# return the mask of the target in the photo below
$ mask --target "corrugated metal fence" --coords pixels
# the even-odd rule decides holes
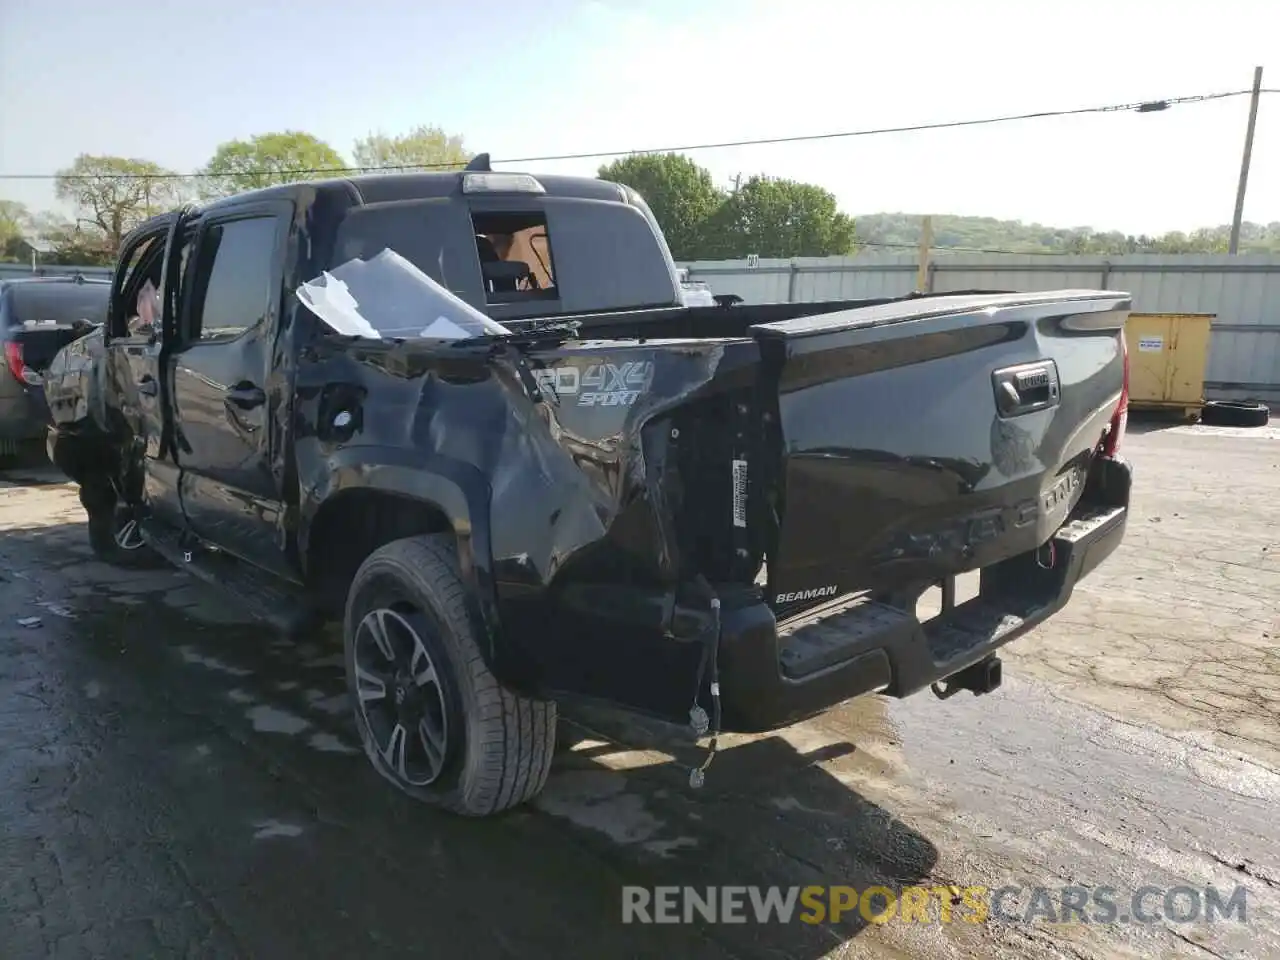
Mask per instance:
[[[1215,315],[1206,376],[1206,394],[1211,398],[1256,398],[1280,403],[1280,255],[1133,255],[1102,258],[1094,256],[937,255],[929,267],[927,290],[938,293],[968,289],[1023,291],[1069,288],[1108,289],[1132,293],[1135,313],[1209,313]],[[690,269],[690,280],[703,280],[715,294],[734,293],[751,303],[792,302],[901,296],[916,288],[918,267],[915,255],[873,255],[845,258],[760,259],[753,267],[746,261],[703,261],[680,264]]]

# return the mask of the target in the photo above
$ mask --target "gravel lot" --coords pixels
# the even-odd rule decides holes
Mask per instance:
[[[0,957],[454,957],[991,957],[1280,957],[1280,432],[1132,425],[1126,448],[1137,469],[1136,501],[1126,542],[1056,620],[1005,649],[1005,687],[989,697],[863,699],[775,736],[732,739],[698,793],[686,788],[687,758],[606,742],[578,719],[563,725],[564,748],[548,789],[535,806],[495,821],[458,821],[394,796],[356,751],[334,637],[292,645],[239,618],[228,600],[170,571],[138,575],[92,561],[74,488],[41,467],[0,475]],[[851,913],[838,923],[622,925],[623,884],[871,885],[1115,887],[1122,909],[1141,886],[1245,889],[1247,922],[1031,923],[994,917],[985,923],[868,923]]]

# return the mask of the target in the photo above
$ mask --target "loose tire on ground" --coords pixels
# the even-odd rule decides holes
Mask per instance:
[[[459,571],[454,537],[447,534],[408,538],[387,544],[370,555],[359,568],[349,590],[343,625],[346,670],[356,723],[365,752],[377,772],[410,797],[466,816],[481,817],[496,814],[532,799],[544,788],[554,754],[557,718],[556,703],[525,698],[503,687],[489,670],[477,644],[476,629],[466,608],[466,588]],[[382,673],[381,680],[369,677],[370,654],[374,624],[383,622],[383,610],[400,632],[412,626],[409,644],[420,638],[432,673],[431,688],[443,703],[443,723],[444,759],[433,781],[423,784],[401,775],[393,761],[397,734],[376,738],[379,710],[398,711],[405,684],[415,694],[420,688]],[[425,742],[433,738],[423,733],[421,758],[430,768]],[[401,718],[381,723],[402,726]]]
[[[1200,419],[1202,424],[1209,425],[1244,427],[1264,427],[1269,421],[1269,409],[1265,404],[1252,400],[1235,401],[1231,400],[1207,401],[1201,411]]]

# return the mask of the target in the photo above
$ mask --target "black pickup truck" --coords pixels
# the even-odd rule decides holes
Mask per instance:
[[[1119,452],[1127,415],[1126,293],[1084,290],[927,296],[826,303],[684,306],[677,268],[651,211],[631,188],[594,179],[492,172],[482,159],[463,172],[366,176],[278,186],[176,211],[143,224],[122,245],[105,328],[62,349],[47,375],[51,458],[79,485],[93,550],[115,564],[170,562],[226,587],[264,619],[296,634],[341,620],[354,719],[373,767],[407,794],[469,816],[488,815],[526,801],[543,788],[554,750],[557,702],[594,701],[684,726],[689,737],[779,729],[860,694],[986,693],[1001,683],[996,650],[1063,608],[1076,583],[1115,550],[1125,531],[1131,471]],[[981,569],[980,594],[957,604],[955,576]],[[941,585],[942,613],[921,620],[916,602]]]

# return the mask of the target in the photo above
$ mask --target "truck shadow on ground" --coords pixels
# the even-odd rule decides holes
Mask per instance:
[[[1195,424],[1199,419],[1189,418],[1181,408],[1171,410],[1155,409],[1130,409],[1128,417],[1126,432],[1137,434],[1147,434]]]
[[[54,466],[50,463],[43,450],[33,451],[22,447],[17,455],[7,455],[0,449],[0,485],[9,484],[16,486],[49,486],[68,482],[66,477]]]
[[[134,830],[166,840],[197,885],[235,885],[287,916],[311,915],[332,928],[321,943],[359,943],[363,923],[389,948],[420,949],[423,915],[436,913],[439,929],[482,926],[493,943],[531,957],[587,947],[599,956],[821,957],[865,928],[869,921],[846,896],[843,917],[817,916],[799,902],[789,923],[756,923],[750,896],[738,898],[748,922],[706,924],[695,911],[687,924],[623,924],[623,887],[796,886],[900,887],[928,881],[939,855],[929,840],[819,764],[858,752],[851,742],[801,750],[782,735],[740,739],[717,755],[701,791],[688,788],[689,763],[702,759],[694,750],[680,757],[603,742],[571,716],[562,721],[558,758],[546,789],[534,804],[495,819],[472,821],[443,814],[399,795],[375,774],[356,744],[336,632],[297,644],[239,618],[226,600],[175,571],[137,572],[107,568],[87,555],[82,524],[6,530],[0,554],[1,642],[12,646],[5,673],[39,685],[43,701],[61,713],[57,725],[86,747],[72,787],[89,810],[106,795],[134,805],[120,813],[119,843]],[[14,629],[14,619],[32,611],[43,618],[40,629]],[[412,894],[430,890],[439,902],[427,908]],[[473,917],[480,904],[502,907]]]

